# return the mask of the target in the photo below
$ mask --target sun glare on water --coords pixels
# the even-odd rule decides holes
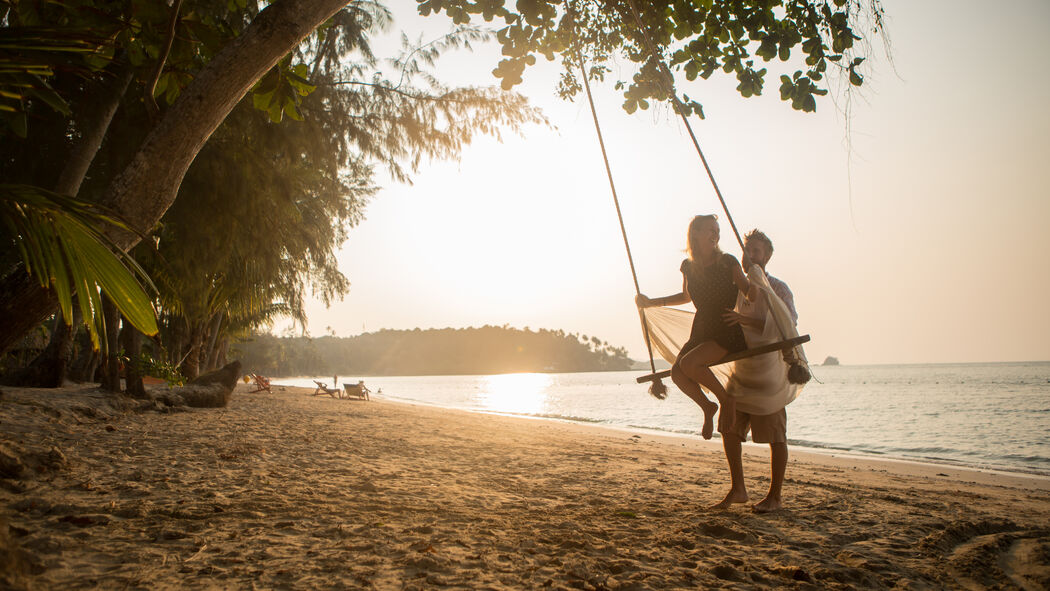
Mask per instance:
[[[498,412],[536,414],[543,412],[551,379],[549,375],[533,373],[521,373],[486,376],[480,384],[479,404],[485,409]]]

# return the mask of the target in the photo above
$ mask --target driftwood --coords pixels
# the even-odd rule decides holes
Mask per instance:
[[[189,382],[186,386],[176,389],[173,393],[181,397],[187,406],[201,408],[221,408],[227,406],[241,373],[241,362],[236,360],[221,368],[202,375]]]

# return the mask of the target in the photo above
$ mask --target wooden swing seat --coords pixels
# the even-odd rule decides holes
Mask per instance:
[[[787,349],[795,347],[810,341],[810,335],[801,335],[801,336],[786,340],[729,354],[711,365],[718,365],[763,354]],[[649,374],[635,378],[638,383],[650,382],[670,376],[671,370],[665,370],[658,372]]]

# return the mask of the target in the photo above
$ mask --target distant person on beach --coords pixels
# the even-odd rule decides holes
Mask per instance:
[[[723,315],[735,307],[739,292],[754,298],[754,289],[735,257],[722,251],[718,246],[720,230],[716,215],[700,215],[693,218],[687,231],[687,246],[688,258],[682,262],[683,286],[682,291],[668,296],[652,299],[640,293],[635,300],[639,307],[670,306],[692,302],[697,310],[688,340],[679,353],[671,370],[672,381],[688,396],[701,407],[704,414],[703,439],[710,439],[713,434],[713,418],[720,405],[719,431],[731,428],[729,422],[735,415],[735,405],[709,366],[729,354],[741,351],[747,348],[743,332],[739,323],[729,324]],[[719,403],[709,400],[704,393],[704,388],[714,394]]]
[[[746,503],[749,499],[743,478],[742,455],[742,442],[746,441],[750,429],[754,443],[766,443],[770,444],[771,474],[770,487],[766,497],[751,507],[757,513],[775,511],[782,507],[781,494],[788,457],[786,430],[787,419],[785,406],[773,414],[762,415],[736,410],[732,422],[720,420],[720,433],[731,477],[731,487],[725,498],[711,508],[724,509],[735,503]],[[786,283],[768,274],[766,267],[773,253],[773,243],[763,232],[756,229],[745,235],[745,259],[758,266],[775,294],[783,301],[787,308],[793,323],[797,324],[798,315],[795,309],[793,295]],[[766,318],[765,308],[769,305],[764,298],[757,298],[743,304],[740,310],[726,312],[724,316],[728,324],[747,327],[761,332]],[[779,353],[768,358],[774,363],[780,363]],[[767,368],[775,372],[778,368]],[[723,431],[723,425],[729,425]]]

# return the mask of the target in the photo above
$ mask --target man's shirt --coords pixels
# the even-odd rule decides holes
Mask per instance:
[[[792,319],[793,323],[797,325],[798,315],[795,307],[793,295],[786,283],[779,279],[767,273],[767,277],[771,287],[776,295],[786,304]]]

